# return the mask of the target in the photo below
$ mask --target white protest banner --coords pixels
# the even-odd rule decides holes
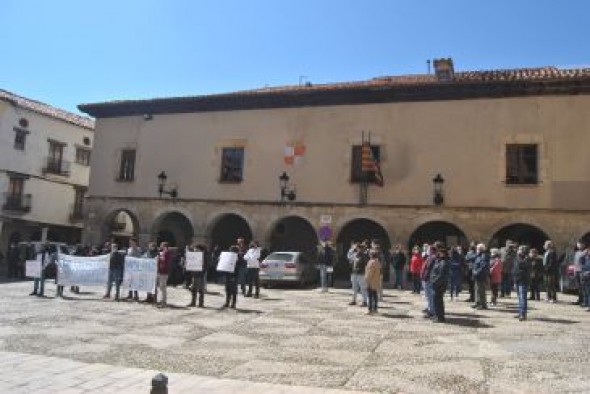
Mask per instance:
[[[232,252],[222,252],[219,258],[218,266],[217,267],[217,271],[234,273],[235,267],[238,257],[236,253]]]
[[[60,254],[57,263],[57,280],[59,285],[68,286],[74,285],[95,286],[105,286],[108,280],[110,254],[91,257],[87,257],[64,255]]]
[[[157,268],[157,259],[153,258],[142,258],[126,256],[125,259],[124,273],[122,287],[132,290],[140,291],[153,292],[156,286]]]
[[[42,265],[41,254],[38,254],[36,260],[27,260],[25,263],[25,273],[26,277],[35,278],[39,278],[41,277]]]
[[[186,251],[185,256],[186,263],[185,268],[186,271],[195,271],[199,272],[203,271],[203,252],[199,251],[194,252]]]

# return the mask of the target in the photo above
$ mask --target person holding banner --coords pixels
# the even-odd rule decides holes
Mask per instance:
[[[255,291],[254,298],[259,298],[260,289],[259,274],[260,263],[261,249],[257,241],[252,241],[250,247],[244,257],[247,263],[247,273],[248,291],[245,297],[252,297],[252,291],[254,285]]]
[[[186,259],[186,270],[192,279],[191,292],[192,296],[191,303],[186,306],[190,307],[195,307],[196,305],[197,291],[199,295],[198,306],[201,309],[204,305],[205,281],[209,257],[205,245],[200,244],[195,247],[191,248],[193,250],[188,250],[185,255]]]
[[[115,283],[116,292],[115,296],[115,300],[119,301],[120,292],[120,288],[123,278],[124,262],[125,254],[118,252],[118,245],[115,243],[111,243],[111,252],[109,264],[109,275],[107,287],[107,291],[104,298],[109,300],[113,282]]]
[[[170,267],[172,256],[170,251],[168,248],[168,242],[162,242],[160,246],[160,252],[157,260],[158,264],[157,286],[161,294],[161,301],[159,305],[161,307],[166,307],[167,303],[167,283]]]
[[[237,278],[240,285],[240,288],[243,296],[246,296],[247,271],[247,263],[244,257],[247,251],[247,246],[244,238],[240,237],[237,240],[238,253],[237,268],[236,273],[237,271]]]
[[[138,258],[142,256],[141,250],[138,245],[137,240],[136,238],[131,238],[129,242],[129,247],[127,250],[127,256],[132,257],[136,257]],[[130,289],[128,295],[126,299],[129,300],[139,301],[138,292],[138,291],[134,289]]]
[[[45,263],[48,259],[48,244],[44,244],[40,252],[36,259],[41,261],[39,277],[34,277],[34,286],[33,291],[28,295],[32,296],[36,295],[41,297],[44,296],[44,280],[45,282],[44,273],[44,269]]]
[[[144,255],[143,256],[143,257],[150,258],[154,258],[158,257],[159,254],[156,242],[150,242],[148,245],[148,249]],[[147,303],[154,303],[155,301],[155,294],[148,292],[146,298],[144,302]]]

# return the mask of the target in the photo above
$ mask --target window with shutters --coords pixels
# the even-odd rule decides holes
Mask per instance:
[[[220,182],[231,183],[237,183],[242,182],[243,178],[244,152],[244,148],[240,147],[241,148],[223,148],[222,155]]]
[[[121,156],[119,176],[118,179],[119,181],[130,182],[134,180],[134,174],[136,155],[136,150],[127,149],[122,151]]]
[[[538,144],[508,144],[506,147],[506,184],[519,185],[531,185],[538,184]]]

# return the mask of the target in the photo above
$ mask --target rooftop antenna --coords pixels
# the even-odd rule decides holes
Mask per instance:
[[[304,75],[300,75],[299,78],[299,86],[302,86],[307,79],[308,77]]]
[[[429,59],[425,62],[427,62],[427,74],[430,75],[431,73],[431,60]]]

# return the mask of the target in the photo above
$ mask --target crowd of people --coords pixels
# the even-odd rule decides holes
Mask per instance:
[[[215,247],[211,253],[204,244],[190,246],[185,249],[179,249],[173,254],[167,242],[162,242],[158,248],[156,242],[150,242],[144,252],[139,246],[136,238],[130,238],[128,248],[122,248],[114,241],[106,241],[101,248],[96,247],[86,248],[78,246],[72,255],[89,257],[109,254],[109,274],[103,299],[110,299],[114,287],[114,301],[122,301],[121,290],[124,274],[125,256],[136,257],[155,258],[157,263],[156,286],[153,293],[147,293],[144,302],[163,307],[167,307],[167,285],[183,285],[191,292],[191,300],[187,307],[204,307],[208,272],[216,267],[221,250]],[[262,249],[257,241],[246,244],[245,239],[241,237],[227,250],[237,255],[234,272],[220,272],[216,274],[225,284],[226,301],[223,308],[236,308],[239,285],[243,296],[256,298],[260,297],[260,286],[259,273],[260,263],[267,253]],[[57,266],[58,251],[54,244],[45,243],[38,253],[33,248],[27,255],[27,259],[33,260],[38,258],[41,262],[41,276],[33,279],[33,290],[30,295],[44,297],[45,279],[55,279],[57,297],[63,297],[63,287],[59,282]],[[188,271],[186,267],[185,251],[201,252],[203,257],[202,271]],[[130,289],[125,300],[140,302],[139,293],[137,289]],[[79,286],[73,286],[69,289],[74,293],[79,293]]]
[[[518,318],[522,321],[527,319],[528,301],[540,301],[543,287],[546,302],[557,303],[557,288],[559,281],[561,260],[552,241],[546,241],[542,252],[508,240],[504,247],[488,250],[484,244],[472,243],[465,252],[460,245],[449,249],[442,241],[413,247],[409,260],[399,243],[389,250],[384,250],[379,239],[360,241],[353,241],[345,256],[349,264],[352,289],[351,305],[359,304],[368,309],[367,314],[377,314],[379,301],[383,300],[383,272],[387,264],[395,276],[392,287],[404,290],[408,272],[412,293],[424,296],[424,316],[436,322],[445,322],[444,294],[452,301],[457,301],[465,285],[468,296],[464,301],[473,303],[472,308],[479,310],[497,306],[499,298],[509,298],[514,290],[518,298]],[[221,250],[216,246],[210,253],[203,243],[172,252],[165,241],[158,246],[154,241],[150,243],[145,251],[140,248],[136,239],[131,239],[127,248],[122,249],[114,242],[105,242],[102,247],[77,247],[73,254],[77,256],[93,256],[109,254],[109,275],[104,299],[110,299],[113,285],[115,289],[114,300],[121,300],[120,289],[124,274],[125,256],[154,258],[158,261],[155,293],[147,293],[144,302],[167,307],[167,286],[183,284],[191,293],[190,307],[204,307],[208,273],[212,272],[225,283],[225,308],[236,308],[239,288],[244,297],[260,298],[259,270],[261,261],[269,254],[255,240],[248,244],[241,236],[228,250],[238,255],[234,272],[215,272]],[[576,304],[590,309],[590,248],[579,242],[574,257],[575,275],[579,290],[579,298]],[[56,264],[58,252],[56,246],[46,242],[39,253],[43,268],[40,277],[34,279],[32,295],[44,296],[44,279],[56,279],[56,295],[63,296],[64,287],[58,284]],[[336,252],[329,241],[319,245],[317,264],[322,292],[327,292],[333,267],[337,262]],[[189,271],[185,269],[185,251],[198,251],[203,253],[203,266],[201,271]],[[125,300],[140,301],[137,289],[130,289]],[[27,249],[27,260],[36,258],[34,249]],[[74,294],[80,291],[76,285],[70,289]],[[488,290],[491,294],[488,304]]]
[[[561,263],[552,240],[545,241],[543,254],[536,249],[507,240],[505,247],[492,249],[488,251],[485,244],[472,243],[465,254],[461,246],[452,247],[450,251],[442,241],[413,247],[408,267],[412,285],[412,293],[419,294],[423,292],[425,301],[424,316],[436,322],[445,322],[444,294],[448,292],[451,301],[457,300],[462,290],[463,284],[467,285],[469,297],[464,301],[473,303],[472,308],[479,310],[488,309],[488,287],[491,293],[490,303],[492,307],[496,306],[499,298],[508,298],[515,289],[518,297],[518,318],[522,321],[527,319],[528,307],[527,300],[541,301],[541,288],[545,288],[546,302],[556,303]],[[376,292],[382,294],[382,275],[384,265],[389,263],[395,275],[394,288],[403,288],[404,270],[407,259],[400,245],[396,245],[389,253],[383,253],[379,240],[366,241],[353,241],[347,255],[351,270],[352,298],[350,305],[356,305],[358,293],[362,298],[362,306],[368,306],[368,314],[374,314],[377,310]],[[579,242],[576,247],[575,259],[575,273],[579,291],[579,298],[576,304],[590,309],[590,248]]]

